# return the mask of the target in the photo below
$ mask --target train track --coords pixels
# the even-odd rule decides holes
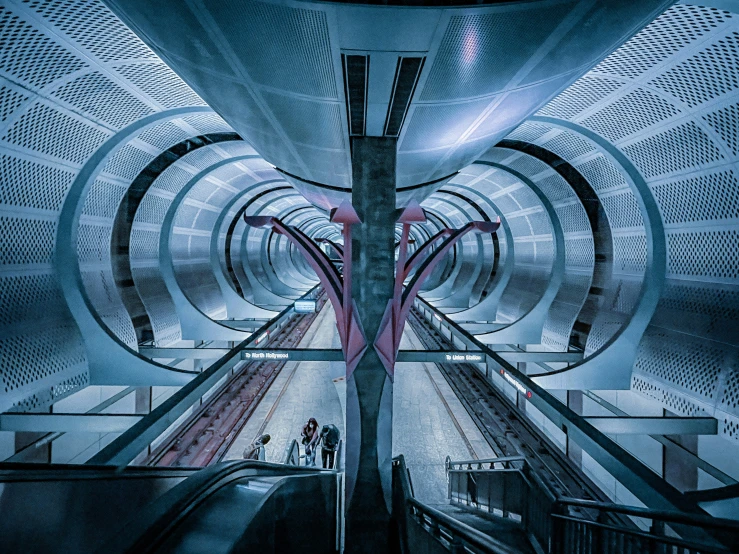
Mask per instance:
[[[267,391],[284,366],[284,361],[260,361],[241,364],[214,393],[204,400],[184,422],[148,455],[142,464],[152,466],[173,466],[204,467],[222,460]],[[317,300],[317,309],[315,313],[295,316],[278,332],[271,336],[265,346],[272,348],[292,348],[297,346],[318,315],[326,300],[325,294],[320,294]]]
[[[472,364],[449,364],[439,363],[439,368],[466,410],[475,422],[497,456],[523,455],[533,471],[556,497],[570,497],[603,501],[609,501],[605,494],[548,438],[516,406],[481,375],[477,367]],[[409,319],[411,326],[425,347],[429,349],[456,349],[445,336],[427,322],[421,313],[413,307]]]

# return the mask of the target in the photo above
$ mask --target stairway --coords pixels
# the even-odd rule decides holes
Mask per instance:
[[[432,507],[479,531],[492,538],[509,546],[522,554],[539,554],[533,546],[521,524],[509,518],[505,518],[455,504],[439,504]]]

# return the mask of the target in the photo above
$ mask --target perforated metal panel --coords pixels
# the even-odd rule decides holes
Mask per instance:
[[[81,164],[110,136],[105,131],[83,121],[79,118],[61,112],[50,105],[38,101],[10,126],[0,140],[21,148],[40,153],[64,162],[70,162],[74,164]]]
[[[2,357],[0,373],[5,388],[0,395],[0,409],[38,409],[89,383],[87,359],[84,342],[64,301],[54,269],[55,243],[60,210],[80,169],[116,131],[170,106],[205,105],[202,101],[100,2],[85,0],[11,0],[0,6],[0,236],[0,329]],[[187,121],[163,117],[163,122],[148,129],[140,136],[148,142],[134,138],[108,159],[101,174],[94,177],[88,191],[83,195],[78,232],[78,260],[84,292],[101,324],[107,326],[122,343],[137,347],[130,319],[121,303],[110,267],[111,228],[117,208],[130,182],[156,155],[184,137],[201,134],[199,127],[229,129],[217,116],[199,116]]]
[[[453,16],[448,26],[422,94],[421,99],[427,101],[480,96],[503,87],[531,56],[567,13],[571,6],[565,4],[536,10],[510,10],[506,13],[497,13]],[[513,42],[519,45],[517,49],[509,49],[504,46]]]
[[[152,51],[144,44],[113,14],[100,2],[85,0],[24,0],[23,2],[42,16],[55,27],[103,62],[117,62],[130,59],[156,58]]]
[[[85,62],[61,45],[57,44],[43,32],[33,26],[17,12],[12,10],[7,4],[0,9],[0,71],[33,88],[41,88],[62,77],[85,67]]]
[[[739,442],[739,414],[734,400],[737,379],[733,364],[739,343],[737,300],[738,199],[737,140],[739,133],[739,15],[713,8],[678,3],[543,108],[538,115],[557,118],[573,130],[532,121],[523,125],[509,137],[542,145],[571,162],[593,187],[608,217],[613,237],[613,278],[604,289],[604,301],[594,320],[585,354],[596,352],[632,318],[642,284],[647,252],[647,236],[642,204],[621,169],[611,161],[608,153],[589,149],[581,141],[564,140],[563,135],[578,135],[578,126],[596,133],[629,158],[648,185],[655,200],[664,229],[667,251],[666,283],[653,318],[639,346],[631,388],[686,416],[704,412],[720,419],[719,434]],[[563,222],[568,217],[560,210]]]
[[[115,128],[120,128],[153,112],[152,108],[101,73],[96,72],[83,75],[63,85],[54,92],[53,96],[72,107],[87,113],[94,118],[109,124]]]
[[[204,105],[206,104],[168,67],[162,61],[156,60],[145,63],[133,63],[119,66],[115,68],[116,72],[164,108],[170,108],[193,105]]]
[[[232,14],[220,21],[225,29],[239,28],[234,33],[243,37],[241,46],[248,54],[244,59],[248,60],[250,76],[258,83],[279,89],[292,90],[311,96],[326,97],[336,97],[336,87],[330,55],[328,27],[325,12],[264,3],[256,1],[242,4],[241,12]],[[250,33],[242,33],[240,21],[250,21]],[[277,66],[285,67],[286,71],[274,71]],[[275,41],[274,36],[280,36],[284,42]],[[260,52],[260,56],[253,56],[252,52]],[[289,51],[291,56],[283,55]]]

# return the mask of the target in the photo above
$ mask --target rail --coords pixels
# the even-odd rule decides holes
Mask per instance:
[[[393,513],[399,528],[401,552],[407,554],[414,552],[426,552],[430,554],[441,552],[484,554],[516,554],[517,551],[471,527],[417,500],[413,495],[411,480],[402,454],[393,460]]]
[[[567,433],[568,437],[610,474],[617,476],[620,482],[647,506],[679,512],[703,513],[697,503],[657,476],[654,472],[635,457],[546,390],[505,360],[501,356],[421,298],[417,298],[414,305],[429,325],[435,328],[458,347],[484,352],[486,356],[486,369],[475,368],[480,378],[500,391],[515,390],[557,427]],[[504,392],[503,399],[508,399]]]
[[[335,544],[337,491],[335,478],[330,474],[310,468],[289,467],[258,461],[237,461],[218,464],[201,470],[145,508],[117,534],[111,537],[97,551],[101,553],[139,553],[178,550],[178,546],[197,540],[201,548],[208,549],[228,543],[233,551],[277,552],[292,551],[297,547],[295,541],[310,541],[318,551],[332,551]],[[302,521],[307,509],[315,518],[307,537]],[[214,519],[216,514],[220,524],[212,529]],[[233,518],[225,523],[224,518]]]
[[[448,499],[451,503],[464,505],[486,513],[512,519],[521,522],[523,529],[534,538],[542,549],[547,550],[551,534],[551,514],[556,498],[532,472],[522,455],[495,459],[455,462],[447,458]]]
[[[330,468],[336,471],[341,471],[342,465],[341,460],[343,453],[343,440],[344,439],[340,440],[335,453],[333,466]]]
[[[520,521],[525,531],[536,540],[541,550],[550,554],[726,554],[736,551],[724,545],[739,545],[739,522],[714,518],[705,515],[647,509],[594,501],[569,498],[556,498],[533,473],[521,456],[494,460],[447,461],[448,496],[451,503],[461,504],[473,509]]]
[[[300,451],[298,443],[296,439],[293,439],[286,448],[284,457],[283,458],[285,465],[292,466],[300,466]]]
[[[290,305],[274,318],[270,320],[187,384],[167,400],[90,459],[87,463],[94,465],[106,464],[122,466],[128,464],[165,432],[200,399],[220,381],[241,359],[241,352],[253,344],[267,332],[279,327],[296,314]],[[315,292],[319,285],[304,294],[302,299]]]
[[[300,448],[297,440],[293,439],[286,447],[283,457],[283,464],[290,466],[300,466]],[[341,462],[343,454],[343,440],[340,440],[335,453],[332,468],[327,468],[336,471],[341,471],[342,466]]]

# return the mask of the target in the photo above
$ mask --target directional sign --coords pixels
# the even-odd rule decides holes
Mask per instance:
[[[460,352],[456,353],[449,353],[445,354],[445,362],[472,363],[481,363],[485,361],[484,355],[480,353],[473,353]]]
[[[253,361],[344,361],[343,352],[338,349],[306,349],[302,348],[288,349],[246,349],[242,351],[242,359]],[[470,351],[412,350],[399,350],[397,357],[397,362],[402,363],[422,362],[439,363],[485,363],[485,354],[480,351]]]
[[[286,351],[251,350],[245,350],[243,353],[243,359],[250,360],[290,360],[290,353]]]
[[[478,351],[450,351],[428,350],[422,351],[400,350],[397,355],[397,363],[420,362],[447,363],[485,363],[485,353]]]
[[[341,350],[337,349],[305,349],[298,348],[294,349],[245,349],[242,353],[242,359],[252,361],[343,361],[343,354]]]
[[[316,300],[299,300],[294,303],[294,309],[296,313],[312,313],[316,312]]]
[[[532,399],[532,392],[527,389],[520,381],[508,373],[505,369],[501,368],[499,372],[502,377],[520,393],[528,399]]]

